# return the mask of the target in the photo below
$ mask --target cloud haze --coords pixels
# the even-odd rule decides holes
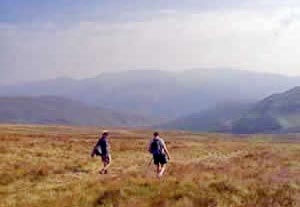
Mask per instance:
[[[234,68],[254,71],[278,73],[289,75],[300,75],[300,48],[298,44],[300,40],[300,8],[296,1],[286,1],[284,5],[275,0],[269,1],[250,1],[258,4],[246,2],[244,5],[232,6],[232,2],[218,7],[212,5],[206,9],[178,8],[179,3],[174,0],[174,6],[150,10],[124,11],[119,15],[120,19],[108,18],[85,18],[80,16],[74,21],[60,23],[51,19],[46,18],[42,21],[7,21],[0,21],[0,81],[9,82],[44,79],[66,76],[77,78],[89,77],[105,72],[132,69],[163,69],[176,71],[192,68]],[[203,1],[203,5],[211,5]],[[187,1],[191,4],[196,1]]]

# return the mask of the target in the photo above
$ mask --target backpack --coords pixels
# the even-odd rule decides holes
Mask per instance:
[[[95,147],[94,151],[95,155],[100,156],[102,155],[102,150],[100,145],[99,145]]]
[[[163,154],[162,151],[162,147],[163,149],[161,141],[158,139],[153,139],[153,140],[150,146],[150,152],[155,155],[159,154]]]
[[[104,148],[106,147],[106,144],[104,140],[102,139],[100,139],[96,145],[93,150],[93,154],[97,156],[101,156],[106,152]]]

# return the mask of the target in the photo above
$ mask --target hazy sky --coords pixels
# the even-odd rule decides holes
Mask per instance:
[[[103,72],[133,69],[163,69],[176,71],[194,68],[233,68],[254,71],[278,73],[289,75],[300,75],[300,0],[294,0],[167,0],[37,0],[0,0],[0,82],[10,82],[46,79],[64,76],[79,78],[94,76]]]

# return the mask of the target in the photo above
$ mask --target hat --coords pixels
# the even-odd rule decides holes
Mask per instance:
[[[102,134],[108,134],[110,132],[108,130],[104,130],[103,129]]]

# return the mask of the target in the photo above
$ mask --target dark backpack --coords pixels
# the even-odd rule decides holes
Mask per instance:
[[[99,156],[105,155],[107,152],[107,148],[106,150],[107,145],[105,140],[101,138],[98,142],[94,148],[93,153],[94,155]]]
[[[153,139],[152,144],[151,142],[150,149],[151,153],[156,155],[158,154],[162,154],[162,147],[163,149],[161,141],[158,139]]]
[[[97,156],[101,156],[102,154],[102,150],[100,145],[96,146],[94,150],[96,150],[94,152]]]

